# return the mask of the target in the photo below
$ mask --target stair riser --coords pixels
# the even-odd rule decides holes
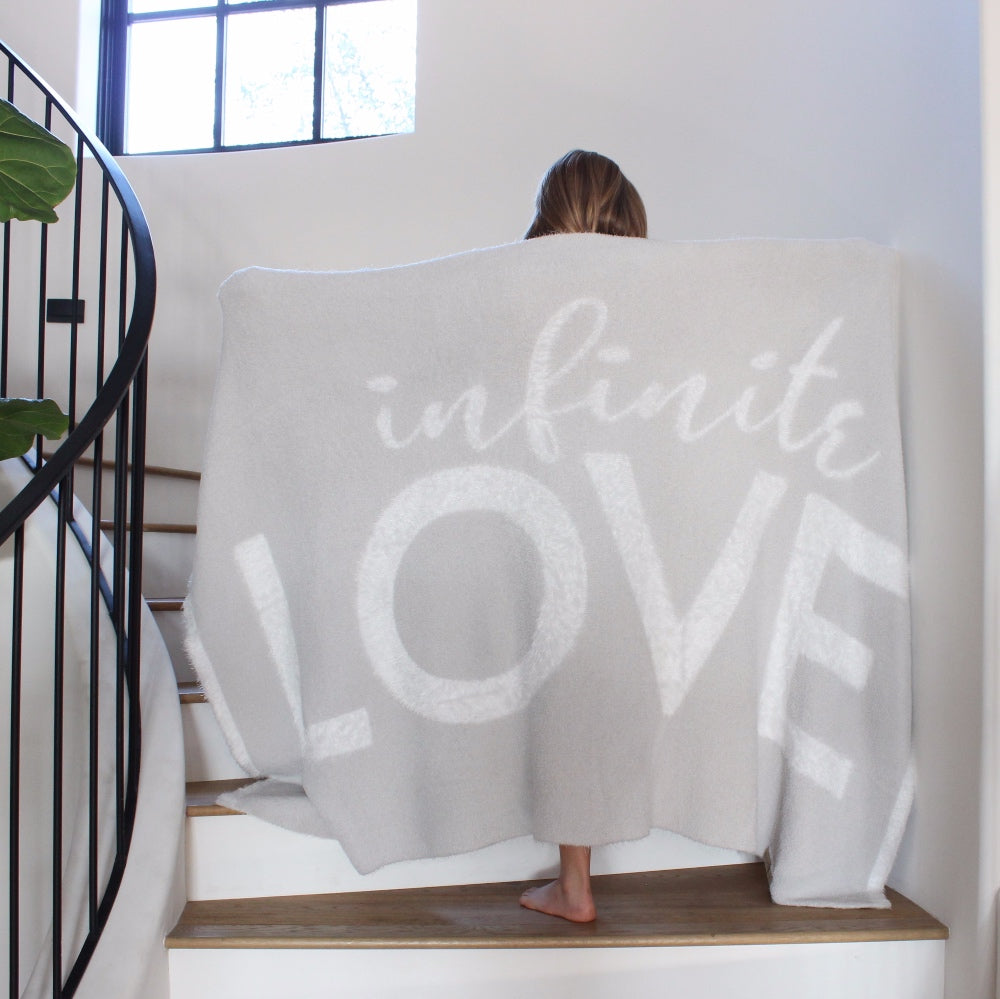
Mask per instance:
[[[171,996],[175,999],[216,999],[223,995],[244,999],[370,999],[512,999],[664,999],[671,996],[700,999],[730,996],[744,999],[943,999],[944,941],[895,941],[882,943],[652,948],[481,950],[170,950]]]
[[[195,680],[196,676],[184,649],[184,636],[183,615],[175,611],[154,611],[154,618],[163,638],[169,654],[177,681],[182,682]]]
[[[293,833],[246,815],[190,817],[187,821],[187,871],[188,899],[195,900],[306,894],[526,880],[551,876],[557,864],[557,848],[524,837],[454,857],[398,863],[364,876],[357,874],[336,841]],[[755,859],[745,854],[708,847],[670,833],[657,831],[641,841],[594,849],[593,870],[595,874],[694,867],[747,862]]]
[[[174,522],[195,523],[199,484],[196,480],[174,478],[147,473],[144,495],[145,519],[149,522]],[[93,492],[93,468],[86,466],[78,466],[74,476],[74,491],[90,511]],[[114,481],[112,471],[105,469],[102,485],[102,518],[110,517],[113,506],[113,493]]]
[[[146,597],[185,597],[192,570],[196,540],[196,535],[187,533],[159,532],[147,530],[144,535],[143,572],[143,592]]]
[[[206,703],[183,703],[181,708],[184,736],[187,781],[223,780],[247,776],[245,772],[233,758],[210,705]]]

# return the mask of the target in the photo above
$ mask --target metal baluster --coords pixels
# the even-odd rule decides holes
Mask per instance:
[[[9,996],[19,996],[20,869],[20,758],[22,643],[24,552],[24,532],[22,526],[15,531],[13,542],[14,548],[12,594],[11,690],[10,713],[10,790],[9,827]]]
[[[55,609],[54,627],[53,686],[53,803],[52,960],[53,996],[59,999],[62,988],[62,920],[63,850],[63,790],[65,647],[66,538],[72,496],[67,487],[67,480],[63,479],[58,486],[58,511],[56,533]]]
[[[94,470],[92,488],[92,500],[90,596],[91,637],[90,658],[90,728],[89,831],[88,856],[89,885],[88,904],[90,929],[94,933],[98,916],[98,900],[99,788],[100,733],[99,729],[100,707],[100,653],[101,585],[100,557],[102,541],[100,528],[103,494],[104,431],[96,437],[93,446]],[[106,290],[108,255],[108,211],[109,183],[106,176],[102,184],[102,205],[100,229],[100,252],[96,341],[96,392],[103,386],[106,313]]]
[[[11,222],[5,222],[3,228],[3,264],[2,287],[0,291],[0,398],[7,395],[7,381],[9,342],[10,300],[11,227]],[[7,100],[13,103],[14,93],[14,63],[8,59],[7,86]]]
[[[116,728],[115,735],[116,757],[116,820],[118,849],[122,848],[125,842],[126,748],[125,718],[126,702],[127,662],[126,607],[125,602],[126,578],[127,458],[128,429],[129,417],[127,399],[119,407],[116,428],[113,543],[114,563],[112,580],[113,604],[113,623],[116,633]]]

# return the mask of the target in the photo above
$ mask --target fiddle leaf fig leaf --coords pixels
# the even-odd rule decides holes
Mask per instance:
[[[59,219],[53,208],[66,198],[76,181],[76,161],[68,146],[45,129],[24,115],[5,100],[0,99],[0,223],[13,219],[55,222]]]
[[[24,454],[31,446],[36,436],[41,435],[52,441],[61,437],[68,428],[68,418],[52,399],[0,399],[0,460]]]

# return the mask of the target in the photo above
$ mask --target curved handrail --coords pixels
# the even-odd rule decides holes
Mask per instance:
[[[7,59],[7,99],[16,104],[14,83],[30,85],[27,103],[42,101],[46,128],[56,111],[76,143],[77,176],[72,258],[73,299],[79,299],[84,175],[88,151],[101,182],[97,335],[94,362],[99,386],[79,420],[70,404],[71,431],[47,461],[38,446],[33,461],[26,459],[31,478],[0,512],[0,544],[13,540],[11,680],[10,993],[20,995],[19,934],[21,897],[19,883],[21,778],[20,734],[25,526],[47,496],[54,500],[58,514],[53,541],[56,553],[53,750],[52,933],[50,968],[53,996],[69,997],[75,993],[109,916],[123,877],[137,809],[141,739],[139,700],[143,492],[145,453],[146,355],[156,294],[155,260],[149,231],[140,204],[117,162],[46,83],[4,43],[0,41],[0,66]],[[86,931],[76,949],[64,954],[63,734],[66,600],[90,597],[89,764],[89,848]],[[101,532],[105,431],[114,428],[114,475],[111,580],[101,566],[105,545]],[[49,227],[41,224],[37,311],[37,395],[41,395],[48,352],[45,341]],[[95,466],[90,533],[74,514],[73,483],[78,461],[92,448]],[[90,594],[67,594],[65,542],[71,534],[90,563]],[[3,363],[0,380],[6,387],[10,310],[11,222],[3,225]],[[113,814],[106,814],[97,772],[109,741],[115,746]],[[117,282],[118,304],[107,305],[109,274],[114,285],[108,235],[112,210],[121,219]],[[114,732],[99,729],[106,706],[97,702],[105,671],[115,679]],[[83,320],[73,319],[69,341],[69,398],[76,400],[78,333]],[[108,373],[103,375],[108,315],[117,313],[118,351]],[[101,627],[109,618],[114,632],[114,663],[106,665]],[[115,848],[109,864],[99,850],[100,831],[113,824]]]
[[[0,511],[0,544],[7,540],[16,528],[49,494],[69,466],[84,453],[108,422],[130,386],[145,355],[152,324],[156,293],[156,270],[152,239],[138,199],[118,164],[100,141],[86,130],[74,112],[58,99],[48,85],[25,64],[10,48],[0,41],[0,51],[40,90],[49,95],[67,122],[90,150],[116,193],[127,221],[132,242],[135,267],[135,294],[131,319],[117,361],[108,375],[103,388],[86,414],[27,486]]]

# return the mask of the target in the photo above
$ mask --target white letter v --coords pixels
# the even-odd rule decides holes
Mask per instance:
[[[664,714],[671,715],[678,709],[729,621],[746,588],[757,557],[764,530],[788,485],[784,479],[758,471],[729,537],[686,615],[680,620],[668,592],[663,567],[642,509],[630,459],[624,454],[586,454],[583,459],[608,520],[641,616],[657,679]]]

